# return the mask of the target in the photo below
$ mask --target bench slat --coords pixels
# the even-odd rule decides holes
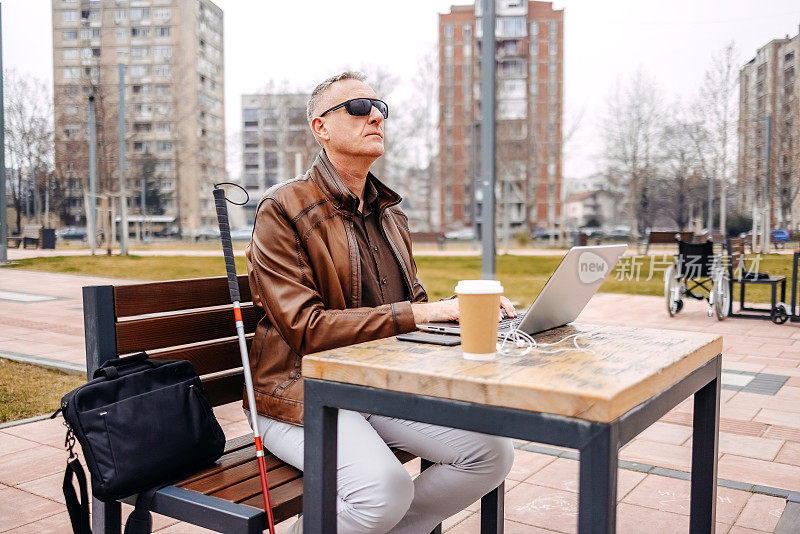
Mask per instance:
[[[274,519],[276,523],[283,521],[291,517],[299,514],[302,510],[302,506],[303,478],[298,478],[279,486],[274,490],[270,490],[270,497],[273,510]],[[264,510],[263,497],[259,494],[241,502],[241,503]]]
[[[237,401],[242,401],[244,388],[244,383],[243,374],[240,370],[227,375],[209,377],[201,379],[208,398],[212,406],[217,406]]]
[[[239,367],[241,366],[241,357],[239,351],[238,338],[226,340],[200,343],[190,346],[149,353],[151,359],[176,359],[189,361],[194,367],[199,375],[214,373]],[[249,352],[252,344],[252,334],[247,334],[246,339]]]
[[[224,309],[207,310],[166,316],[145,318],[118,322],[116,330],[117,338],[117,350],[119,354],[126,354],[200,342],[237,336],[233,318],[232,307]],[[246,333],[254,332],[257,322],[264,315],[261,310],[250,304],[242,307],[242,313]]]
[[[205,494],[212,494],[226,488],[258,475],[258,468],[254,450],[247,451],[251,453],[249,458],[244,462],[238,465],[231,466],[187,484],[181,484],[181,487]],[[272,455],[265,455],[265,464],[268,471],[286,465],[276,457]]]
[[[206,478],[217,474],[223,471],[250,461],[255,457],[255,449],[253,443],[253,438],[250,436],[243,436],[240,438],[247,438],[250,446],[228,452],[228,451],[214,464],[175,484],[176,486],[194,490],[194,483]]]
[[[214,306],[225,304],[230,304],[230,295],[227,283],[227,277],[222,277],[203,278],[139,284],[114,286],[116,318]],[[238,275],[241,303],[252,301],[247,275]]]
[[[235,502],[241,502],[255,496],[261,496],[261,484],[257,467],[254,465],[255,476],[243,480],[237,483],[209,494],[212,496]],[[272,499],[272,490],[292,480],[302,477],[302,472],[287,464],[283,464],[278,467],[273,468],[269,470],[267,476],[270,488],[270,498]]]

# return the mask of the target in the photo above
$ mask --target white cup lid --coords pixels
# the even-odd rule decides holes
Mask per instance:
[[[460,280],[455,289],[455,294],[488,294],[503,293],[504,289],[500,282],[495,280]]]

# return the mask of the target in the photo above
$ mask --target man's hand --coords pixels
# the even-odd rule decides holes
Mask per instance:
[[[457,321],[459,317],[458,298],[428,303],[412,303],[412,309],[414,316],[415,324],[421,324],[434,321]],[[501,296],[501,307],[505,310],[509,317],[516,317],[517,313],[510,300]],[[498,311],[498,321],[502,319],[502,314]]]
[[[513,318],[517,316],[517,313],[513,305],[509,299],[501,295],[501,307],[506,313],[508,317]],[[499,313],[499,320],[503,320],[502,314],[502,310]]]
[[[452,299],[426,303],[412,303],[412,309],[414,316],[415,323],[420,324],[435,321],[457,321],[459,317],[459,310],[457,297]]]

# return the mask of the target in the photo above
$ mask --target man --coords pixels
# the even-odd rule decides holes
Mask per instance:
[[[282,460],[303,470],[302,388],[301,361],[305,354],[413,331],[418,322],[458,319],[457,299],[428,303],[413,260],[407,219],[398,206],[401,198],[369,173],[370,165],[384,153],[384,123],[389,109],[366,83],[363,74],[347,72],[323,81],[313,92],[306,111],[310,126],[322,150],[306,174],[270,188],[258,205],[252,241],[247,251],[249,279],[254,302],[266,312],[255,333],[251,353],[256,405],[264,446]],[[441,521],[463,509],[502,482],[513,463],[513,446],[508,439],[410,421],[340,410],[338,423],[337,500],[339,533],[428,533]],[[388,447],[398,447],[436,463],[413,481]],[[516,312],[506,299],[503,303],[509,315]],[[299,520],[291,532],[302,532]]]

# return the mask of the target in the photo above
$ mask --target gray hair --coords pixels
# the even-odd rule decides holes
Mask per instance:
[[[351,79],[356,80],[361,82],[365,82],[367,78],[364,73],[355,71],[346,71],[337,75],[327,78],[314,89],[307,104],[307,119],[309,123],[312,121],[315,116],[315,111],[326,90],[335,82]]]

